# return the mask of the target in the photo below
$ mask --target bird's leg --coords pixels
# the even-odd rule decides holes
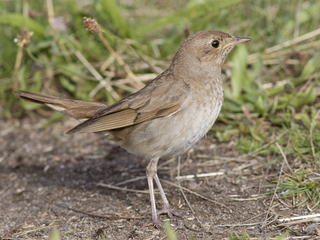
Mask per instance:
[[[154,158],[156,159],[151,159],[151,160],[147,167],[147,178],[149,189],[151,205],[152,215],[152,222],[148,222],[145,226],[153,224],[156,225],[157,228],[162,228],[162,222],[158,219],[155,201],[154,191],[153,180],[154,178],[157,174],[157,166],[159,158]]]
[[[159,219],[157,215],[164,213],[167,213],[170,218],[173,218],[173,215],[180,216],[190,216],[175,210],[171,207],[168,201],[157,174],[157,166],[159,158],[155,158],[150,160],[150,162],[147,167],[147,178],[149,189],[151,205],[152,215],[152,221],[147,222],[145,225],[146,226],[154,224],[157,228],[162,228],[163,224],[162,223]],[[153,179],[154,179],[157,185],[160,192],[161,197],[163,201],[164,205],[163,209],[159,211],[157,211],[155,201],[154,190]]]
[[[172,208],[169,203],[166,196],[159,179],[157,174],[155,174],[154,178],[160,192],[160,194],[164,204],[163,208],[157,212],[158,214],[158,215],[163,213],[167,213],[170,218],[174,218],[173,214],[174,215],[179,216],[190,216],[186,214],[178,211]]]
[[[161,184],[161,183],[158,177],[157,172],[154,177],[156,183],[160,192],[160,194],[164,204],[164,208],[163,209],[171,208],[166,196]],[[159,213],[158,211],[158,214],[160,214],[163,212]],[[171,218],[170,214],[169,215]]]

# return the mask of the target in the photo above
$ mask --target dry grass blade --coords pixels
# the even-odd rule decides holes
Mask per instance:
[[[316,40],[318,41],[309,42],[295,47],[295,51],[299,51],[298,52],[305,50],[309,48],[314,48],[320,45],[320,40]],[[280,51],[272,53],[271,53],[265,56],[265,58],[278,58],[278,57],[287,55],[291,53],[292,53],[292,49],[288,49]]]
[[[286,47],[288,47],[296,44],[297,43],[298,43],[316,36],[320,34],[320,28],[318,29],[308,33],[301,36],[285,42],[281,44],[265,49],[264,54],[266,54],[267,55],[263,57],[266,58],[271,58],[290,53],[285,50],[283,52],[279,53],[274,53]],[[252,63],[251,64],[257,61],[261,55],[260,53],[256,53],[248,56],[248,63]],[[312,43],[307,43],[305,47],[303,48],[315,47],[313,46],[318,46],[316,43],[320,41],[317,41]],[[303,49],[299,49],[297,50],[301,50]]]
[[[109,80],[104,80],[103,78],[96,70],[79,51],[75,51],[75,54],[78,58],[86,67],[98,81],[100,81],[99,85],[97,85],[102,87],[102,86],[106,87],[106,88],[111,94],[115,99],[119,99],[119,95],[113,89],[108,81]],[[99,89],[97,90],[93,89],[97,92]]]
[[[118,185],[117,186],[132,182],[138,181],[144,179],[146,179],[146,176],[141,176],[143,177],[135,177],[137,178],[127,180],[116,184],[114,185]]]
[[[230,224],[218,225],[214,225],[217,227],[233,227],[248,226],[253,226],[263,224],[263,222],[255,222],[257,223],[252,223],[236,224]]]
[[[178,185],[180,188],[181,194],[182,192],[183,197],[192,213],[193,213],[194,216],[195,214],[195,213],[186,196],[181,187],[179,179],[178,180]],[[180,165],[181,160],[180,162],[181,157],[179,155],[178,160],[177,173],[177,177],[180,177],[180,170],[181,164]],[[199,222],[202,227],[203,225],[201,221],[200,221],[198,217],[196,217],[197,221]]]
[[[264,196],[257,197],[251,198],[234,198],[234,196],[230,195],[229,196],[230,198],[235,201],[256,201],[260,199],[266,197]]]
[[[119,95],[114,91],[110,85],[111,85],[111,77],[107,77],[106,79],[100,81],[98,85],[92,90],[91,91],[89,94],[90,97],[94,97],[98,92],[101,88],[105,87],[111,94],[115,99],[119,99]]]
[[[274,138],[276,139],[274,139],[268,143],[261,147],[257,149],[256,149],[250,153],[248,154],[250,155],[254,155],[258,153],[260,151],[266,148],[275,142],[279,139],[289,131],[287,128],[286,130],[281,133]]]
[[[176,187],[180,189],[180,188],[184,190],[197,196],[206,200],[214,203],[224,207],[228,209],[230,212],[231,214],[232,212],[232,210],[230,208],[223,204],[206,197],[202,195],[188,189],[173,183],[169,181],[163,180],[162,181],[168,184]]]
[[[285,160],[283,160],[279,175],[276,187],[275,187],[273,196],[269,206],[268,211],[266,215],[265,220],[262,226],[262,227],[266,227],[267,223],[268,216],[271,211],[271,210],[273,203],[277,190],[279,186],[280,180],[283,170],[284,164],[285,164]],[[276,144],[278,144],[277,142]]]
[[[310,143],[312,151],[313,157],[315,161],[317,160],[316,157],[316,155],[313,143],[312,136],[313,131],[315,126],[316,126],[317,123],[316,120],[318,117],[320,113],[320,110],[318,110],[316,114],[311,123],[310,130]]]
[[[122,188],[110,185],[110,184],[97,183],[96,185],[99,186],[108,188],[122,191],[133,192],[140,193],[149,194],[149,191],[145,191],[130,189]],[[155,194],[157,193],[159,192],[155,192]]]
[[[198,178],[210,177],[215,176],[219,176],[224,174],[224,172],[213,172],[211,173],[206,173],[194,175],[177,176],[176,179],[181,180],[191,179]]]
[[[267,54],[273,52],[277,51],[283,48],[294,45],[295,44],[311,38],[316,36],[320,34],[320,28],[313,31],[296,38],[293,39],[267,49],[265,51]]]
[[[135,217],[117,216],[112,216],[96,214],[80,210],[74,208],[68,207],[62,204],[59,204],[49,201],[46,199],[36,194],[34,194],[36,197],[47,203],[52,204],[58,207],[63,208],[76,212],[87,215],[93,217],[103,218],[108,219],[116,219],[114,220],[123,219],[141,219],[146,217]]]
[[[102,33],[100,31],[98,34],[101,40],[106,47],[115,58],[122,67],[126,72],[128,75],[133,81],[133,83],[131,80],[131,85],[138,89],[139,89],[145,86],[144,85],[140,80],[140,79],[136,77],[134,73],[128,68],[122,59],[117,53],[117,52],[113,50],[113,49],[108,42],[104,37]]]
[[[286,218],[278,219],[277,221],[281,222],[292,221],[296,220],[309,219],[309,220],[311,219],[313,221],[320,221],[320,214],[313,214],[311,215],[307,215],[294,217]]]
[[[276,144],[276,145],[280,151],[286,164],[288,168],[292,174],[294,173],[290,166],[284,153],[282,150],[282,149],[278,143],[277,141]]]

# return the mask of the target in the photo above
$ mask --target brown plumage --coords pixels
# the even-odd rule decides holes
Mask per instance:
[[[142,89],[135,93],[110,106],[101,103],[81,101],[67,100],[36,94],[21,91],[17,91],[21,99],[38,103],[45,105],[79,119],[90,118],[68,131],[68,133],[81,132],[94,132],[104,134],[116,141],[128,151],[150,160],[147,169],[147,177],[150,194],[152,213],[152,219],[150,223],[160,226],[155,203],[153,184],[155,179],[165,206],[159,213],[167,212],[170,217],[177,212],[171,208],[162,187],[157,174],[157,165],[159,158],[167,158],[179,155],[185,152],[189,149],[210,130],[220,111],[223,101],[223,84],[221,78],[221,67],[230,51],[237,45],[252,40],[248,38],[237,38],[221,31],[207,30],[198,32],[188,37],[180,46],[169,68]]]
[[[106,104],[98,102],[88,101],[75,100],[63,99],[55,97],[34,93],[19,90],[15,92],[18,97],[23,100],[26,101],[44,105],[49,107],[55,110],[63,113],[79,120],[85,120],[91,118],[95,114],[97,110],[107,106]]]

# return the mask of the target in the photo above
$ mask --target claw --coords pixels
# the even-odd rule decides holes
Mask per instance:
[[[169,217],[175,219],[175,217],[173,216],[184,217],[190,217],[194,215],[191,213],[186,213],[182,211],[178,211],[174,209],[169,205],[170,206],[164,206],[163,209],[157,211],[157,215],[163,214],[164,213],[168,214]]]
[[[144,225],[143,223],[143,227],[152,226],[154,226],[160,230],[163,230],[164,226],[162,222],[158,219],[156,220],[151,220],[147,221]]]

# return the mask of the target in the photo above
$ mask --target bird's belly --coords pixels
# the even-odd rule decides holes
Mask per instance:
[[[211,102],[198,105],[191,106],[172,115],[161,118],[154,119],[131,127],[125,131],[127,131],[127,138],[119,144],[128,151],[134,154],[139,155],[145,158],[158,158],[160,157],[167,158],[179,155],[187,151],[200,139],[208,132],[214,123],[220,111],[222,103],[214,102]]]

